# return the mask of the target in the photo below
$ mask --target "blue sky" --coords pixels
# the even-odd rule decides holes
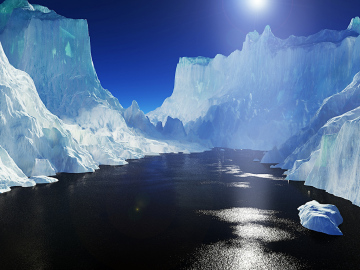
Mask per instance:
[[[267,8],[261,11],[254,11],[248,7],[246,0],[131,0],[124,1],[112,0],[85,1],[81,0],[34,0],[29,3],[43,5],[68,18],[79,18],[88,20],[94,65],[102,85],[116,96],[125,108],[131,105],[132,100],[136,100],[142,110],[146,113],[160,106],[165,98],[171,95],[173,89],[176,66],[180,56],[194,57],[198,56],[213,57],[217,54],[228,55],[236,49],[241,49],[246,34],[251,31],[256,30],[261,33],[266,25],[270,25],[275,37],[286,38],[290,35],[300,36],[313,34],[325,28],[341,30],[346,29],[351,19],[356,16],[360,16],[360,0],[268,0]]]

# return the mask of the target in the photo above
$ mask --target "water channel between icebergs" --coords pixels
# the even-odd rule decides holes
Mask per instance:
[[[167,154],[130,161],[126,166],[103,166],[96,173],[80,174],[58,174],[59,182],[30,188],[14,188],[11,192],[0,195],[0,245],[2,269],[340,269],[356,269],[360,262],[360,236],[358,228],[360,221],[360,209],[347,201],[311,187],[304,186],[302,182],[285,181],[282,175],[283,171],[270,168],[252,160],[261,158],[263,153],[259,151],[222,149],[216,148],[211,151],[191,154]],[[336,204],[345,220],[340,227],[345,236],[336,237],[310,231],[300,226],[297,207],[313,199],[323,203]]]

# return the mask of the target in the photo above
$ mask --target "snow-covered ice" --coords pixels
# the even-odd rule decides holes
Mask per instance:
[[[343,235],[343,234],[338,227],[343,221],[343,219],[339,211],[335,205],[325,204],[321,204],[314,200],[298,207],[300,220],[301,224],[306,228],[319,232],[331,235]]]

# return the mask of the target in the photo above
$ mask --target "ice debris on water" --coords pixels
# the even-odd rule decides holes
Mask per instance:
[[[335,205],[327,204],[321,204],[314,200],[308,202],[302,206],[298,207],[300,220],[302,226],[311,230],[331,235],[343,235],[343,234],[338,227],[343,221],[343,219],[338,209]]]

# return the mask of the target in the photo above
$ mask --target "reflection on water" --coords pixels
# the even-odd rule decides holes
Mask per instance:
[[[230,187],[245,188],[250,188],[250,183],[248,182],[230,182],[232,183],[228,183],[227,186]]]
[[[1,269],[214,269],[357,269],[360,263],[359,249],[360,235],[357,228],[360,223],[360,209],[349,202],[313,188],[304,186],[301,182],[271,181],[281,179],[283,171],[252,161],[261,158],[262,152],[244,150],[240,151],[215,149],[208,152],[185,155],[168,154],[136,160],[130,160],[127,166],[102,166],[96,173],[58,175],[59,182],[47,185],[40,185],[30,188],[16,188],[9,193],[0,195],[0,237]],[[328,236],[310,231],[300,226],[297,207],[314,198],[321,203],[336,204],[345,220],[340,227],[344,234],[341,238]]]
[[[255,241],[238,239],[228,242],[218,242],[218,243],[202,247],[197,250],[198,254],[198,260],[194,263],[190,269],[227,269],[231,270],[242,269],[282,269],[289,270],[304,269],[304,263],[297,259],[282,253],[276,253],[266,249],[257,242]]]
[[[304,268],[304,263],[293,257],[279,252],[273,252],[266,247],[265,243],[286,241],[294,239],[296,236],[288,231],[280,229],[280,227],[287,226],[298,227],[298,225],[287,219],[277,217],[278,212],[270,210],[263,210],[252,208],[233,208],[229,209],[214,211],[205,210],[198,213],[208,215],[216,217],[223,221],[230,223],[236,238],[226,242],[222,241],[211,245],[204,245],[197,250],[198,254],[198,260],[193,264],[193,269],[300,269]]]
[[[268,179],[273,180],[282,180],[283,182],[284,178],[282,177],[275,177],[274,175],[270,174],[262,174],[246,173],[242,173],[244,174],[236,175],[234,176],[244,178],[252,177]]]
[[[204,181],[199,183],[202,185],[220,185],[230,187],[246,188],[250,188],[250,183],[248,182],[234,182],[226,183],[218,181]]]

